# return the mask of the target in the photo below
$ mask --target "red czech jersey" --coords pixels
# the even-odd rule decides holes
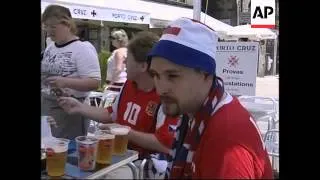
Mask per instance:
[[[221,102],[224,104],[211,118],[202,137],[194,158],[194,165],[193,178],[225,179],[239,179],[243,178],[258,179],[272,179],[273,177],[272,169],[269,157],[258,129],[255,123],[248,112],[239,102],[236,98],[229,96],[225,102]]]
[[[169,126],[176,126],[177,122],[177,118],[166,117],[163,113],[162,108],[158,106],[160,106],[160,97],[156,93],[155,89],[149,92],[145,92],[137,89],[135,83],[129,80],[128,79],[123,86],[119,94],[116,98],[112,106],[107,107],[108,112],[112,114],[112,119],[117,123],[123,125],[129,126],[136,131],[148,133],[153,133],[161,143],[170,149],[172,145],[173,141],[173,132],[169,130]],[[140,155],[148,154],[152,152],[129,142],[128,148],[138,151]]]

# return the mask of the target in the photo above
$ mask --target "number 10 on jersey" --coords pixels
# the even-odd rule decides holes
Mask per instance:
[[[138,105],[134,103],[130,102],[128,102],[127,105],[126,111],[125,111],[123,119],[128,121],[130,124],[135,125],[136,125],[136,123],[139,113],[141,109],[142,108]]]

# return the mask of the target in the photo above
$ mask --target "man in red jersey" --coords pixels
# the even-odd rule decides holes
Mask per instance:
[[[175,126],[177,122],[177,118],[171,118],[164,115],[161,107],[160,106],[160,98],[156,93],[152,79],[148,73],[147,54],[155,43],[159,40],[159,37],[150,32],[140,32],[129,42],[128,49],[128,54],[126,62],[127,66],[127,80],[121,90],[119,95],[111,106],[106,108],[98,108],[83,104],[71,97],[62,97],[59,99],[59,103],[62,108],[69,113],[79,113],[101,123],[110,123],[115,122],[122,125],[130,126],[131,128],[128,136],[129,140],[128,148],[138,151],[140,158],[146,157],[152,153],[157,152],[168,153],[173,141],[173,134],[169,129],[171,125]],[[130,178],[130,176],[126,176],[125,170],[117,171],[109,174],[107,178],[115,179],[120,178]]]
[[[170,156],[166,177],[174,179],[179,178],[185,179],[189,178],[196,179],[204,178],[213,179],[240,179],[244,178],[257,179],[269,179],[273,178],[271,164],[262,139],[255,123],[247,110],[241,105],[237,99],[224,90],[223,82],[220,78],[216,76],[216,61],[220,61],[215,59],[217,42],[218,38],[216,32],[207,26],[197,21],[186,18],[180,18],[170,23],[164,31],[160,40],[153,48],[148,57],[150,65],[150,73],[154,79],[155,85],[157,92],[160,96],[165,115],[174,116],[181,114],[185,114],[182,120],[178,121],[177,130],[175,136],[175,141]]]

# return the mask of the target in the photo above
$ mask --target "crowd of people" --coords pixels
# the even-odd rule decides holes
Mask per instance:
[[[112,104],[105,108],[91,106],[84,102],[90,91],[94,91],[98,88],[101,78],[97,51],[90,42],[80,40],[76,35],[76,26],[68,8],[56,5],[50,5],[43,11],[42,22],[45,31],[52,41],[46,48],[41,59],[42,87],[61,91],[60,95],[50,92],[41,94],[41,115],[51,116],[55,121],[55,128],[52,128],[52,136],[73,140],[76,136],[86,136],[89,123],[89,119],[105,124],[114,123],[130,127],[128,148],[139,152],[139,159],[133,163],[139,165],[142,159],[152,156],[157,155],[159,161],[167,161],[166,171],[157,169],[146,174],[147,178],[173,179],[178,178],[240,179],[244,178],[257,179],[273,179],[272,170],[269,158],[258,129],[249,112],[241,105],[237,99],[224,90],[223,81],[216,74],[216,49],[218,37],[214,30],[198,21],[186,18],[180,18],[171,22],[163,32],[161,37],[151,32],[138,32],[130,41],[124,30],[115,30],[111,32],[112,45],[116,48],[108,60],[107,83],[107,90],[120,92]],[[130,170],[127,166],[123,166],[106,175],[105,179],[132,178],[129,174]]]

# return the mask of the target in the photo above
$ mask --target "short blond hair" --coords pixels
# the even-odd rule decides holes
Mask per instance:
[[[120,42],[123,46],[127,46],[128,42],[128,37],[126,32],[122,29],[116,29],[111,32],[111,37]]]
[[[71,33],[76,34],[77,32],[77,27],[72,17],[69,9],[63,6],[55,5],[50,5],[43,11],[41,22],[43,23],[49,19],[54,18],[58,20],[61,23],[65,25],[70,27],[70,29]]]

